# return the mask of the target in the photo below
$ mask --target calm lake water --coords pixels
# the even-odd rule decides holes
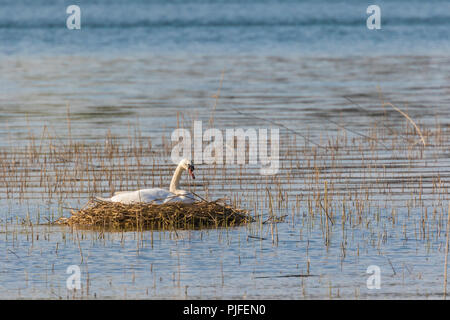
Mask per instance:
[[[445,231],[448,211],[450,100],[450,3],[446,1],[381,1],[382,30],[366,29],[367,5],[358,1],[147,1],[78,1],[82,15],[81,30],[68,30],[65,26],[67,1],[6,1],[2,2],[0,13],[0,190],[0,298],[89,298],[158,298],[345,299],[443,298]],[[211,198],[229,197],[254,214],[285,216],[284,222],[215,230],[180,231],[108,232],[81,230],[41,224],[82,206],[92,195],[110,195],[107,175],[99,174],[73,176],[71,188],[52,181],[55,171],[70,177],[77,153],[67,153],[68,160],[55,164],[45,162],[45,154],[29,161],[32,141],[43,153],[70,141],[91,146],[104,145],[108,134],[116,137],[118,146],[128,147],[138,125],[147,152],[129,163],[132,170],[138,167],[133,161],[139,158],[143,168],[126,174],[127,180],[112,182],[117,189],[127,190],[142,186],[167,187],[174,167],[165,148],[172,132],[179,124],[190,129],[193,120],[201,120],[206,130],[213,114],[215,128],[280,128],[280,171],[276,176],[263,177],[251,166],[230,166],[216,170],[210,165],[196,165],[197,179],[192,189]],[[75,293],[66,289],[67,266],[80,265],[82,290]],[[412,124],[393,108],[380,105],[383,99],[406,111],[419,126],[429,143],[424,148]],[[368,266],[377,264],[381,271],[381,289],[367,289]],[[329,189],[334,224],[328,225],[321,207],[325,202],[325,180]],[[120,157],[109,164],[121,178],[124,173]],[[325,148],[329,141],[338,141],[342,148]],[[89,163],[100,165],[94,154]],[[52,197],[46,185],[53,185]],[[273,196],[275,208],[268,202]],[[183,177],[183,186],[190,187]]]

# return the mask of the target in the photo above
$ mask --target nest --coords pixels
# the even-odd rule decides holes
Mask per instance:
[[[220,199],[212,202],[206,201],[200,201],[190,204],[177,202],[162,204],[141,203],[131,204],[125,204],[114,202],[107,202],[94,199],[86,204],[81,210],[72,210],[69,218],[62,217],[54,223],[73,226],[100,227],[104,228],[123,229],[157,229],[161,230],[180,229],[195,229],[213,227],[227,227],[236,226],[253,221],[253,218],[244,210],[234,208],[224,203],[219,203]]]

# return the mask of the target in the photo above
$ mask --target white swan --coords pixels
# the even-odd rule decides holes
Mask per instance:
[[[194,203],[194,195],[184,190],[178,190],[179,182],[183,171],[187,170],[190,176],[195,180],[194,170],[194,166],[190,160],[186,159],[182,159],[178,165],[175,171],[170,184],[170,190],[168,191],[160,188],[144,189],[133,191],[128,191],[116,192],[112,198],[102,198],[98,197],[96,198],[103,201],[118,202],[125,204],[140,203],[142,202],[147,203],[152,202],[158,204],[173,202]]]

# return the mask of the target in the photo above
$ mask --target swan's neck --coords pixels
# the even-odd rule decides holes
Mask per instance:
[[[175,194],[177,193],[179,187],[179,183],[181,176],[182,172],[184,171],[183,167],[179,164],[176,169],[172,178],[170,185],[170,189],[169,191]]]

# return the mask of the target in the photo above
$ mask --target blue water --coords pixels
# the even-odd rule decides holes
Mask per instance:
[[[448,52],[450,48],[449,36],[450,26],[450,2],[445,0],[431,1],[379,1],[375,3],[364,1],[227,1],[145,1],[141,0],[121,1],[76,1],[81,9],[81,30],[67,30],[66,25],[66,7],[74,1],[52,1],[48,0],[24,1],[2,0],[0,12],[0,53],[11,55],[20,53],[34,55],[62,53],[71,54],[124,53],[210,53],[231,54],[254,53],[304,55],[367,55],[390,54],[439,54]],[[368,30],[366,26],[366,10],[369,4],[378,4],[381,9],[381,30]]]

